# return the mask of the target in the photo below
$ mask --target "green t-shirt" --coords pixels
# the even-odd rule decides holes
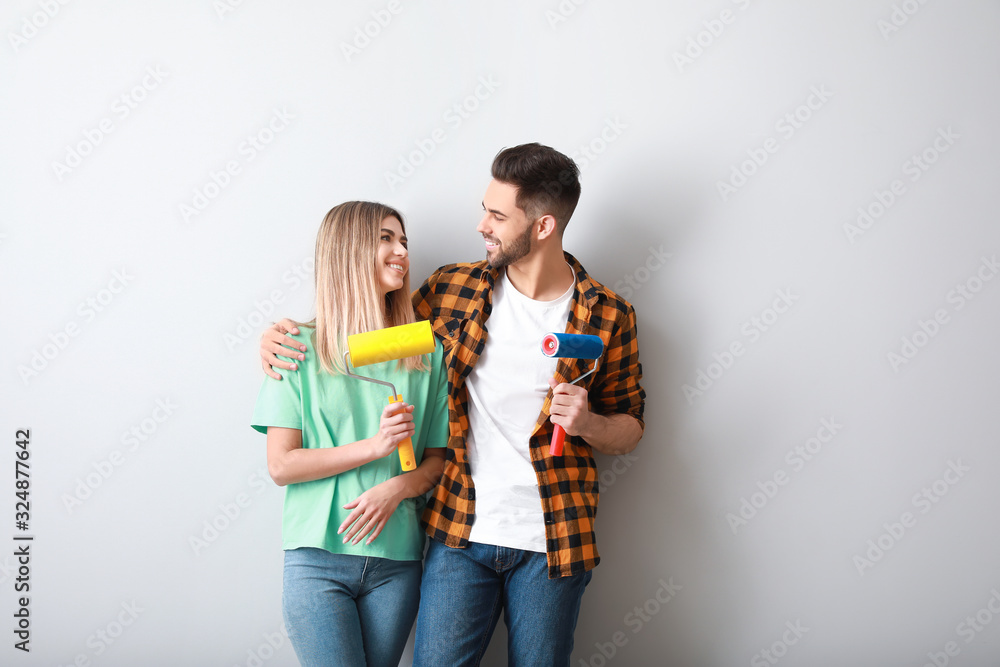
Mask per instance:
[[[313,328],[300,327],[303,331],[293,338],[307,345],[309,350],[297,371],[284,371],[281,382],[265,376],[253,413],[252,427],[265,434],[269,425],[302,430],[302,446],[307,449],[339,446],[374,436],[378,431],[382,411],[389,402],[390,388],[344,375],[331,375],[322,370],[317,357]],[[396,560],[421,560],[425,535],[418,522],[425,502],[423,497],[403,499],[371,546],[364,543],[367,537],[357,545],[345,544],[336,531],[351,511],[342,508],[371,487],[402,473],[398,455],[395,451],[388,456],[328,478],[287,485],[283,511],[283,550],[314,546],[335,553],[380,557]],[[357,374],[391,382],[405,402],[414,406],[414,452],[419,466],[425,447],[446,447],[448,436],[448,390],[441,343],[436,340],[434,352],[427,357],[430,371],[413,373],[397,367],[398,361],[389,361],[354,369]]]

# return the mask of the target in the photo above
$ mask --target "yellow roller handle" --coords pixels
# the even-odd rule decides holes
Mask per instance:
[[[411,471],[416,469],[415,455],[411,438],[408,437],[397,445],[397,449],[400,459],[401,467],[403,471]],[[402,403],[403,399],[401,395],[389,396],[389,403]],[[399,409],[392,415],[399,414]]]

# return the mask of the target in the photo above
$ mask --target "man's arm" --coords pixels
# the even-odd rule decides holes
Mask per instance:
[[[418,320],[428,320],[433,322],[437,305],[438,297],[435,293],[434,288],[434,284],[443,267],[435,271],[422,283],[420,287],[413,291],[411,295],[411,302],[413,306],[415,314]]]
[[[563,427],[567,434],[581,437],[597,451],[610,455],[617,455],[631,452],[637,445],[643,434],[643,427],[637,419],[626,413],[603,415],[592,412],[588,409],[588,393],[586,389],[565,383],[556,385],[554,380],[550,380],[554,393],[550,409],[550,417],[553,422]]]
[[[304,360],[307,347],[285,334],[297,335],[299,331],[295,321],[285,318],[274,324],[262,333],[259,347],[262,368],[266,374],[279,381],[283,377],[273,369],[277,368],[294,371],[299,368],[294,361],[287,362],[280,359],[275,355],[281,355],[293,359]],[[433,282],[442,269],[438,269],[410,296],[418,319],[433,319],[437,297],[434,293]]]
[[[599,452],[614,455],[630,452],[635,448],[644,430],[643,416],[645,393],[640,384],[642,373],[638,355],[637,328],[634,310],[629,306],[616,322],[599,370],[590,391],[581,387],[565,383],[559,384],[550,379],[554,394],[550,405],[550,420],[563,427],[568,435],[580,436]]]
[[[596,450],[607,455],[618,455],[627,453],[634,450],[642,436],[644,430],[636,419],[627,414],[618,414],[607,416],[598,415],[591,413],[591,418],[589,430],[583,430],[580,435]]]

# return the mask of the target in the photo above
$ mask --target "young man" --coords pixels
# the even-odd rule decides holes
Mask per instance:
[[[569,665],[582,594],[599,559],[594,528],[599,492],[593,450],[614,455],[632,451],[643,433],[643,400],[635,314],[630,304],[591,278],[575,258],[562,250],[562,235],[580,197],[579,170],[570,158],[536,142],[503,150],[496,156],[483,202],[484,215],[477,228],[485,240],[487,261],[440,267],[412,296],[417,316],[428,319],[445,348],[449,384],[450,436],[445,471],[422,517],[431,540],[425,560],[417,627],[414,667],[479,664],[502,611],[508,630],[508,656],[511,665]],[[541,353],[542,336],[552,331],[598,335],[606,346],[595,373],[576,384],[567,384],[594,366],[594,361],[548,358]],[[265,371],[274,374],[270,367],[292,368],[273,356],[298,344],[282,335],[293,323],[284,319],[261,337]],[[548,451],[554,423],[563,427],[567,435],[563,456],[553,457]]]

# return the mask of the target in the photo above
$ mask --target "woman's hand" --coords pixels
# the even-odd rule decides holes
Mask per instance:
[[[298,334],[299,330],[293,321],[286,318],[273,325],[262,333],[260,341],[260,353],[262,360],[262,367],[265,373],[275,379],[279,380],[283,378],[271,367],[276,367],[291,370],[297,370],[297,364],[280,360],[275,356],[279,354],[293,359],[304,360],[306,346],[285,335],[286,333]]]
[[[372,460],[382,458],[394,452],[400,442],[413,435],[415,428],[412,413],[415,406],[404,403],[391,403],[384,409],[380,421],[380,427],[378,433],[369,440],[372,450]]]
[[[342,543],[358,544],[368,535],[365,545],[370,545],[378,536],[403,497],[397,477],[379,484],[366,491],[353,501],[343,507],[352,511],[338,529],[338,535],[348,530]]]

